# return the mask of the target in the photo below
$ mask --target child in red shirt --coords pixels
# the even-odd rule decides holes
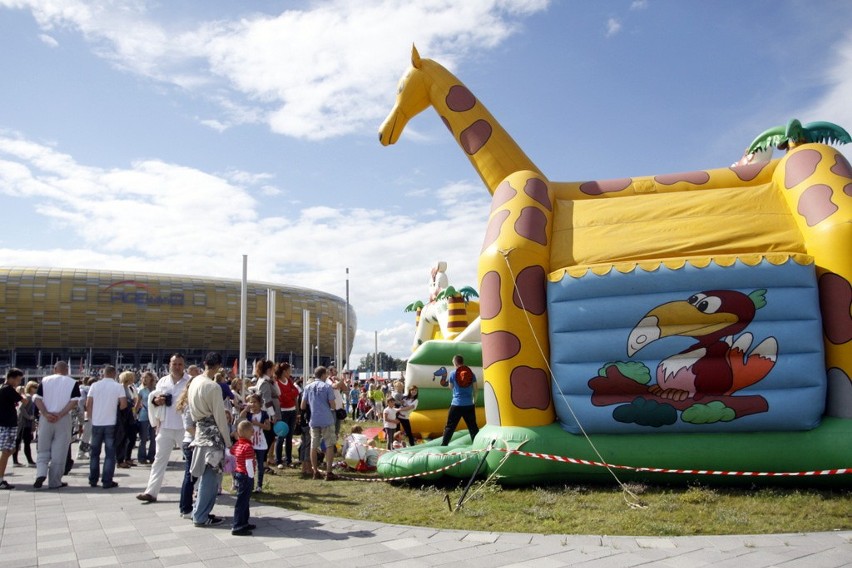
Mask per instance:
[[[256,460],[252,442],[254,428],[251,422],[244,420],[238,424],[236,431],[238,439],[229,450],[236,459],[236,464],[234,474],[234,481],[237,493],[231,534],[239,536],[250,536],[256,525],[249,523],[250,513],[250,500],[253,484],[253,479],[258,466]]]

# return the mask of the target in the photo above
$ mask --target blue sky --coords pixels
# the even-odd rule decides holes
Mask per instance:
[[[320,289],[344,297],[346,267],[350,267],[350,296],[360,323],[352,360],[373,349],[374,332],[379,331],[379,349],[400,358],[407,356],[415,327],[404,306],[427,295],[428,269],[437,260],[447,260],[451,285],[473,285],[489,204],[484,186],[433,110],[412,119],[398,144],[384,149],[377,141],[377,129],[394,102],[397,81],[409,64],[411,45],[453,70],[551,179],[562,181],[613,178],[728,166],[760,131],[796,117],[805,122],[824,119],[852,129],[852,3],[825,1],[669,1],[423,0],[268,2],[211,0],[161,1],[0,0],[0,197],[5,229],[0,237],[0,264],[142,271],[240,278],[242,254],[249,254],[249,278]]]

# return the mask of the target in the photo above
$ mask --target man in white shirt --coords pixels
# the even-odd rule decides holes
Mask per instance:
[[[176,447],[181,447],[185,429],[182,416],[176,409],[177,402],[190,379],[189,375],[185,373],[185,360],[183,355],[176,353],[170,358],[169,367],[169,374],[161,378],[149,396],[149,418],[151,425],[157,428],[155,460],[152,465],[148,483],[145,491],[135,496],[139,500],[147,503],[156,502],[163,481],[171,452]]]
[[[100,478],[104,489],[111,489],[119,485],[113,480],[116,464],[116,453],[115,440],[117,417],[117,412],[119,408],[123,410],[127,407],[127,400],[124,387],[115,381],[116,371],[115,366],[107,365],[103,371],[103,378],[92,385],[86,399],[86,410],[91,428],[89,486],[97,487]],[[101,446],[104,446],[105,453],[102,476],[100,468],[100,460]]]
[[[61,479],[64,473],[72,435],[71,412],[77,405],[80,395],[78,383],[68,375],[69,369],[67,362],[59,361],[54,366],[54,374],[43,378],[37,389],[34,401],[40,412],[40,418],[38,424],[37,467],[34,488],[40,489],[47,479],[49,488],[53,489],[68,486]]]
[[[192,419],[196,424],[195,436],[192,443],[193,453],[191,464],[191,474],[199,480],[197,486],[197,497],[193,508],[192,517],[195,526],[202,527],[220,524],[223,519],[210,514],[215,504],[219,483],[219,474],[224,457],[224,453],[232,444],[228,422],[221,389],[215,379],[216,372],[222,367],[222,359],[220,353],[212,352],[205,355],[205,373],[194,378],[189,387],[188,396],[189,408]]]

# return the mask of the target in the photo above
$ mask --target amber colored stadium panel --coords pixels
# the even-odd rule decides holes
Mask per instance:
[[[42,268],[0,268],[0,350],[55,349],[173,350],[212,349],[233,351],[239,348],[241,281],[235,280],[129,272]],[[299,287],[249,282],[247,298],[247,352],[266,352],[267,289],[276,290],[276,353],[302,353],[303,310],[310,310],[312,343],[316,343],[316,322],[319,317],[319,342],[325,355],[333,353],[337,323],[345,324],[346,301],[334,295]],[[349,348],[355,337],[356,321],[354,310],[349,306]]]

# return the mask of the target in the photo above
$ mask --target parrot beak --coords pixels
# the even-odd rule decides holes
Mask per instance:
[[[677,301],[664,304],[657,307],[644,316],[631,332],[628,339],[627,355],[631,356],[650,343],[660,338],[676,335],[691,337],[702,337],[723,329],[739,321],[738,315],[725,312],[709,314],[703,313],[686,301]]]
[[[628,349],[627,347],[628,356],[631,357],[646,345],[660,338],[662,334],[657,317],[649,314],[642,318],[630,333],[628,340]]]

